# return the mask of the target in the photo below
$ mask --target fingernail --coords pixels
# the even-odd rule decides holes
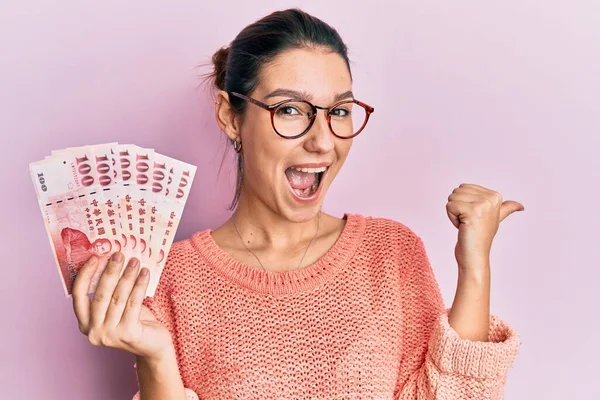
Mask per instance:
[[[129,268],[133,269],[137,268],[139,264],[139,260],[135,258],[129,262]]]
[[[148,275],[148,270],[147,268],[143,268],[141,272],[140,273],[141,276],[145,276]]]
[[[121,261],[123,257],[121,253],[119,252],[117,252],[112,255],[111,259],[116,262],[120,262]]]

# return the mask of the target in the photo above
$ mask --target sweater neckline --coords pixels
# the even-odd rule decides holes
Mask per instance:
[[[193,248],[203,257],[207,264],[223,277],[233,283],[255,292],[274,295],[292,294],[311,289],[316,287],[335,276],[339,270],[346,266],[358,248],[364,233],[366,222],[362,215],[345,213],[344,218],[346,222],[339,236],[334,244],[326,253],[313,263],[301,269],[281,272],[265,271],[244,263],[232,257],[215,242],[210,229],[197,232],[191,236],[190,240]]]

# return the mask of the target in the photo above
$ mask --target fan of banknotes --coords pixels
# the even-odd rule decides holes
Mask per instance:
[[[126,264],[133,256],[140,260],[141,266],[150,269],[150,280],[146,295],[153,296],[157,286],[178,226],[197,167],[144,148],[129,144],[107,143],[54,151],[43,160],[31,163],[30,170],[48,235],[67,298],[71,296],[73,282],[84,263],[93,255],[99,258],[99,266],[91,282],[90,293],[94,292],[102,272],[112,254],[120,250],[124,255]]]

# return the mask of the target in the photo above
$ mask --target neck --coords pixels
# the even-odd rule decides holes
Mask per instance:
[[[277,213],[259,201],[249,201],[250,199],[242,193],[237,207],[232,217],[246,244],[251,247],[268,248],[275,250],[286,250],[304,246],[312,240],[316,233],[319,218],[318,213],[308,220],[301,222],[294,222]]]

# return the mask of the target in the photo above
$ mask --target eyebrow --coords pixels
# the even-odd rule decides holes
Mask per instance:
[[[313,97],[312,95],[304,91],[295,91],[295,90],[279,88],[266,95],[265,98],[266,99],[274,97],[288,97],[293,99],[310,101]],[[352,91],[348,91],[335,95],[334,102],[340,101],[340,100],[348,98],[354,98]]]

